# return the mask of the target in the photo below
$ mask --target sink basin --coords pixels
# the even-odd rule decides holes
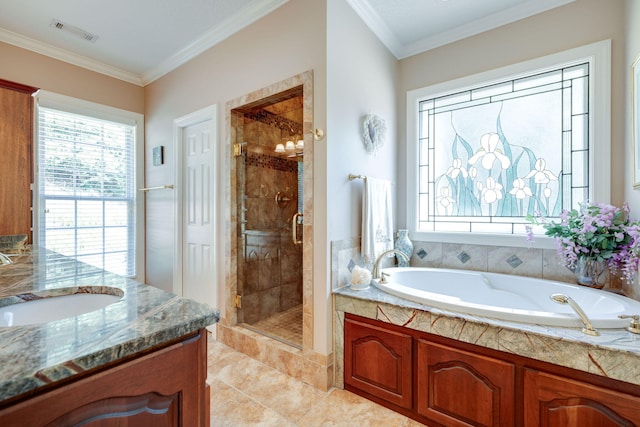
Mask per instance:
[[[121,290],[116,290],[119,295],[106,294],[102,293],[79,293],[46,297],[34,299],[29,301],[21,302],[0,307],[0,327],[6,327],[39,324],[76,316],[94,311],[103,308],[120,300],[123,294]]]

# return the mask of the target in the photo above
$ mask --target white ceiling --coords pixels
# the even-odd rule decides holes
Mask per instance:
[[[404,58],[531,16],[574,1],[575,0],[346,0],[391,52],[399,59]]]
[[[0,41],[21,47],[140,85],[146,85],[284,4],[289,0],[133,0],[88,1],[76,0],[0,0]],[[393,54],[400,59],[515,21],[575,0],[346,0]],[[67,31],[61,31],[51,25],[53,20],[62,21],[67,29],[74,27],[97,36],[96,42],[90,42]]]

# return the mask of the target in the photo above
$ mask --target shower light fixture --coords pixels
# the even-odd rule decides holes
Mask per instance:
[[[302,154],[300,153],[304,148],[304,139],[302,134],[293,134],[293,128],[290,132],[294,135],[292,138],[285,141],[284,137],[283,139],[284,143],[277,143],[274,152],[279,153],[283,153],[287,152],[296,151],[296,154]],[[325,135],[323,129],[315,128],[315,129],[307,131],[303,133],[311,133],[316,141],[323,140]]]

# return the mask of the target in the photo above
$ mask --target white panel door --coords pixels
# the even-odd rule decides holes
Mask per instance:
[[[183,174],[183,235],[182,292],[183,296],[212,306],[214,302],[214,273],[213,269],[214,243],[214,189],[212,120],[209,120],[183,128],[183,157],[184,161]]]

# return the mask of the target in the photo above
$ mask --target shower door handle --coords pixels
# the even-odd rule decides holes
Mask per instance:
[[[298,212],[293,215],[292,220],[292,240],[294,245],[297,245],[302,243],[302,239],[298,239],[298,225],[299,219],[303,217],[303,213]]]

